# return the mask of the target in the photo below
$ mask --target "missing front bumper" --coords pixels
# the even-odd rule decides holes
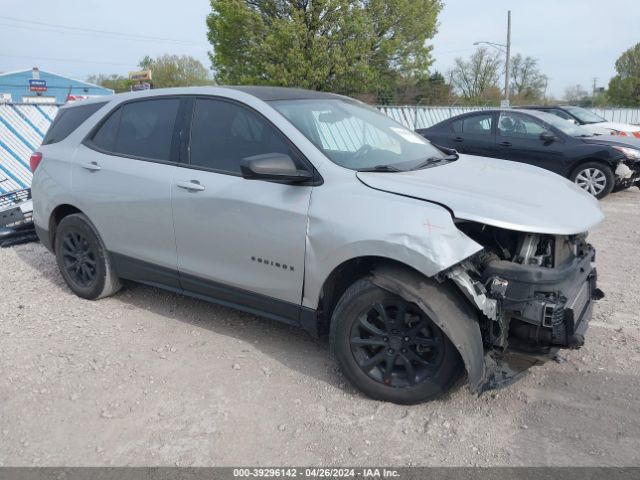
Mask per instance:
[[[507,331],[509,349],[520,351],[537,353],[544,352],[553,347],[562,348],[580,348],[584,343],[584,336],[592,315],[594,300],[601,298],[603,294],[597,287],[597,272],[592,266],[596,253],[589,245],[583,256],[574,259],[557,268],[547,268],[500,261],[490,262],[483,272],[483,281],[487,282],[495,278],[509,282],[502,302],[501,314]]]

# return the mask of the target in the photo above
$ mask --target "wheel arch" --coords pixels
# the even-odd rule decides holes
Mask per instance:
[[[351,258],[346,260],[334,267],[322,284],[315,308],[317,315],[317,330],[320,335],[328,333],[330,325],[331,318],[336,305],[348,287],[356,281],[366,276],[371,275],[374,269],[382,265],[392,265],[412,271],[421,276],[422,274],[409,265],[400,261],[381,256],[371,255],[365,255]]]
[[[48,226],[48,238],[50,249],[51,251],[54,247],[55,243],[55,236],[57,228],[62,219],[72,214],[85,213],[77,207],[71,204],[65,203],[57,206],[53,209],[49,217]]]
[[[594,157],[587,156],[573,163],[570,167],[568,175],[569,179],[572,179],[575,173],[584,165],[588,163],[596,163],[600,164],[605,167],[609,168],[613,173],[615,169],[615,164],[619,163],[619,161],[613,162],[610,160]]]
[[[366,276],[370,277],[373,283],[414,303],[429,315],[430,310],[423,298],[429,298],[429,288],[433,288],[436,281],[428,277],[411,266],[396,260],[379,256],[363,256],[350,259],[335,267],[323,283],[317,313],[318,333],[323,334],[329,331],[333,310],[347,288],[354,282]],[[470,388],[474,392],[480,392],[487,382],[488,370],[484,357],[484,348],[477,313],[457,287],[446,281],[436,286],[445,292],[448,301],[455,303],[463,314],[444,321],[440,319],[436,322],[453,343],[464,362],[468,375]]]

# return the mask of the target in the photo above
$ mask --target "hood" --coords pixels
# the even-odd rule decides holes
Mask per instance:
[[[579,138],[586,143],[613,146],[619,146],[623,147],[634,148],[640,150],[640,138],[636,138],[631,136],[611,135],[598,135],[598,136]]]
[[[600,122],[594,123],[581,125],[581,127],[586,129],[594,133],[605,134],[610,134],[612,130],[622,132],[629,133],[640,138],[640,126],[636,125],[620,123],[610,122]]]
[[[596,199],[559,175],[539,168],[509,161],[460,154],[459,160],[447,164],[409,172],[386,173],[382,172],[358,172],[357,177],[366,185],[372,188],[436,203],[448,207],[457,219],[467,220],[516,231],[562,235],[578,234],[587,231],[602,221],[604,216]]]

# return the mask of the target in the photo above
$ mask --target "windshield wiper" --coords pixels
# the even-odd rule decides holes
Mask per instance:
[[[396,167],[389,165],[375,165],[377,166],[359,169],[356,171],[361,172],[398,172],[403,171]]]
[[[416,170],[424,168],[439,163],[443,161],[453,161],[458,159],[460,157],[456,154],[451,154],[453,155],[448,155],[444,157],[430,157],[418,164],[414,167],[409,170]]]

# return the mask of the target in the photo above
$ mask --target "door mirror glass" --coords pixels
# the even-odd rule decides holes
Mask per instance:
[[[550,143],[556,140],[556,136],[551,132],[547,131],[543,131],[539,136],[540,140],[544,142],[545,143]]]
[[[289,183],[298,183],[310,180],[313,176],[309,171],[298,169],[290,156],[280,153],[267,153],[243,158],[240,163],[240,167],[242,175],[245,179],[268,180],[281,181]]]

